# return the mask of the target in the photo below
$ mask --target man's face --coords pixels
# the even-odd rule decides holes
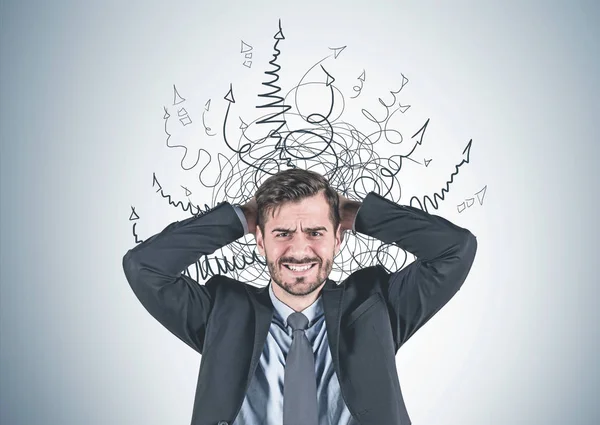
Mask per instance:
[[[272,281],[288,293],[294,295],[306,295],[318,289],[330,274],[332,268],[334,256],[339,252],[341,242],[339,228],[335,230],[329,216],[330,208],[324,194],[321,192],[314,196],[295,203],[287,203],[280,206],[272,218],[270,210],[267,216],[264,235],[258,227],[256,233],[257,246],[261,255],[265,256]]]

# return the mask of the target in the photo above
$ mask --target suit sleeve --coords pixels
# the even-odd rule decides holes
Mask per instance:
[[[214,275],[204,286],[182,273],[204,255],[209,255],[244,235],[244,228],[234,208],[225,201],[203,214],[171,223],[160,232],[127,251],[123,258],[123,267],[126,278],[135,295],[147,311],[166,328],[193,349],[202,354],[206,326],[213,302],[217,280]]]
[[[443,218],[410,206],[399,205],[371,191],[365,198],[357,214],[355,222],[356,231],[378,239],[386,243],[393,243],[416,256],[416,260],[404,268],[390,274],[383,267],[379,266],[384,276],[384,291],[394,312],[392,325],[397,350],[456,294],[464,282],[473,264],[477,248],[477,238],[468,230],[457,226]]]

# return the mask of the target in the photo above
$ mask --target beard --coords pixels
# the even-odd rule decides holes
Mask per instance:
[[[302,296],[310,294],[319,288],[329,275],[332,269],[333,258],[324,261],[319,258],[306,258],[299,261],[288,258],[283,258],[276,262],[266,259],[271,278],[277,285],[289,294],[297,296]],[[300,264],[309,263],[316,263],[306,274],[298,276],[292,276],[288,269],[282,263]]]

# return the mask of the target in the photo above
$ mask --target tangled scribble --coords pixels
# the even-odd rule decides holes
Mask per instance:
[[[176,201],[161,186],[157,176],[153,174],[152,186],[171,206],[197,216],[205,213],[222,201],[240,205],[247,202],[265,179],[283,169],[293,167],[313,170],[325,176],[337,191],[350,199],[361,200],[371,191],[399,203],[402,192],[398,176],[405,160],[423,164],[412,157],[423,142],[430,120],[426,121],[407,138],[394,127],[394,117],[407,112],[411,105],[401,105],[399,96],[409,80],[403,74],[399,88],[390,91],[386,99],[378,98],[381,108],[375,111],[360,109],[365,122],[362,129],[343,120],[346,103],[344,92],[334,84],[336,80],[328,70],[328,61],[335,61],[346,47],[330,48],[332,53],[311,66],[294,87],[284,94],[279,84],[281,67],[278,62],[281,44],[285,39],[280,20],[279,27],[274,37],[273,52],[263,85],[265,90],[257,96],[262,100],[256,107],[261,113],[252,122],[234,118],[236,103],[232,83],[224,98],[226,104],[220,135],[223,144],[208,143],[202,148],[189,149],[182,129],[195,122],[186,108],[186,99],[181,96],[174,85],[172,107],[164,107],[164,125],[167,147],[183,149],[180,165],[182,169],[197,172],[199,185],[213,190],[210,202],[205,199],[204,208],[192,203],[190,188],[184,187],[188,202]],[[202,257],[184,273],[201,282],[215,274],[228,274],[237,279],[259,285],[268,283],[269,279],[266,263],[256,250],[254,239],[250,234],[209,256]],[[408,253],[393,244],[387,244],[362,234],[352,232],[346,235],[340,252],[335,260],[331,278],[339,281],[357,269],[380,263],[392,272],[407,265]],[[436,210],[462,166],[468,163],[472,141],[468,141],[463,153],[463,157],[439,193],[419,198],[413,195],[409,204],[428,211],[428,204]],[[216,117],[208,114],[211,100],[209,98],[199,121],[204,128],[205,139],[217,135],[206,122],[216,122]],[[357,94],[349,99],[355,99],[360,95],[366,80],[364,69],[352,89]],[[377,153],[387,145],[394,145],[394,156],[382,157]],[[242,41],[242,52],[247,60],[253,47]],[[136,233],[134,222],[133,231],[136,243],[141,243]],[[132,206],[132,217],[139,218]],[[431,160],[424,159],[424,166],[428,166]]]

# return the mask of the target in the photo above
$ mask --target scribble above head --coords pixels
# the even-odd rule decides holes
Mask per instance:
[[[265,69],[254,110],[243,109],[236,101],[236,85],[233,81],[219,93],[210,93],[209,99],[197,99],[173,85],[172,102],[164,108],[164,124],[167,148],[178,153],[169,160],[178,160],[181,168],[197,175],[197,190],[188,183],[185,187],[186,193],[161,187],[159,193],[167,205],[195,215],[202,215],[223,201],[240,205],[253,198],[268,179],[284,170],[299,169],[319,173],[337,193],[349,199],[359,201],[374,192],[394,202],[401,201],[403,168],[407,161],[429,170],[430,160],[422,160],[421,148],[425,142],[430,119],[415,127],[406,126],[402,119],[412,105],[402,92],[410,80],[401,72],[399,80],[389,83],[394,87],[377,99],[378,106],[370,109],[359,105],[366,95],[362,92],[366,81],[366,70],[358,70],[358,82],[349,87],[338,85],[337,72],[342,72],[335,62],[341,60],[346,46],[329,49],[329,53],[308,66],[298,81],[284,89],[281,77],[286,71],[280,64],[280,57],[285,51],[285,35],[280,19],[270,42],[271,54]],[[198,278],[205,278],[216,273],[225,273],[257,283],[266,282],[275,265],[260,260],[256,238],[247,235],[226,249],[202,258],[186,272]],[[341,243],[332,264],[319,264],[341,278],[357,267],[379,264],[389,269],[405,265],[407,253],[392,244],[386,244],[356,232],[350,232]],[[462,160],[437,194],[411,197],[410,202],[426,212],[429,206],[438,209],[461,167],[469,162],[470,140]],[[359,107],[362,119],[345,119],[349,100]],[[246,55],[258,48],[256,42],[251,46],[242,40],[240,52]],[[194,193],[203,193],[207,188],[212,192],[210,199],[196,199]]]

